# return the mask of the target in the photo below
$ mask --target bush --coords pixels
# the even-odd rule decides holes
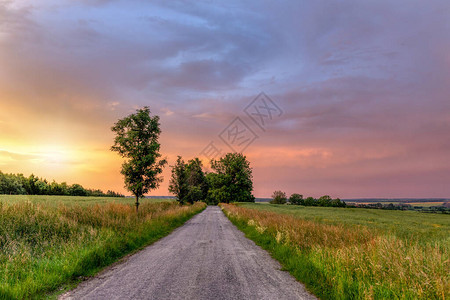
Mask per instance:
[[[287,198],[286,193],[279,190],[275,191],[274,191],[272,195],[272,200],[269,202],[272,204],[285,204],[287,202]]]

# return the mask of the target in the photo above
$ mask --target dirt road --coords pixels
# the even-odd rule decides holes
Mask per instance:
[[[196,216],[170,235],[130,257],[125,261],[106,270],[93,279],[80,284],[78,288],[62,296],[61,299],[278,299],[316,299],[309,294],[302,285],[286,272],[280,270],[280,265],[263,250],[250,241],[228,220],[219,207],[210,206],[203,212]]]

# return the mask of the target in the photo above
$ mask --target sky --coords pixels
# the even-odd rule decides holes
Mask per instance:
[[[110,150],[114,137],[110,129],[117,120],[146,105],[161,118],[161,151],[172,166],[178,154],[187,159],[199,156],[206,162],[212,156],[234,151],[244,152],[253,167],[254,193],[256,197],[269,197],[275,189],[317,197],[327,194],[333,197],[348,198],[381,197],[450,197],[450,1],[383,1],[220,1],[64,0],[0,1],[0,171],[10,173],[34,174],[58,182],[79,183],[86,187],[116,190],[127,194],[120,171],[122,159]],[[164,180],[159,189],[151,191],[150,195],[169,195],[167,188],[170,175],[169,165],[163,173]]]

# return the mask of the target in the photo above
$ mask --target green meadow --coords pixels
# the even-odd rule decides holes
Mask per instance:
[[[223,210],[234,224],[259,245],[265,249],[312,292],[323,299],[446,299],[450,297],[450,216],[445,214],[430,214],[413,211],[395,211],[355,208],[310,207],[253,203],[235,205],[222,205]]]
[[[401,211],[372,209],[354,208],[342,208],[320,207],[285,205],[281,205],[257,203],[244,203],[239,205],[243,207],[282,214],[287,214],[299,218],[312,221],[323,224],[341,225],[345,226],[350,230],[358,226],[363,226],[386,234],[388,233],[406,239],[413,239],[419,242],[426,242],[441,241],[450,238],[450,215],[442,214],[432,214],[413,211]]]

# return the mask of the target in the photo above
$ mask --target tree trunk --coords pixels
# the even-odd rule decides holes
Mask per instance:
[[[139,198],[136,194],[135,198],[136,196],[136,204],[135,202],[136,209],[136,213],[138,213],[139,202]]]

